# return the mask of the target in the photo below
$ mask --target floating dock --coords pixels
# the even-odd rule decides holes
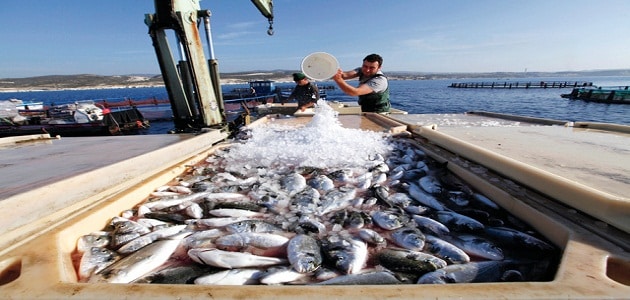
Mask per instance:
[[[53,298],[58,299],[111,299],[112,295],[134,299],[210,298],[225,299],[319,299],[323,297],[355,299],[483,298],[532,299],[621,299],[630,296],[630,187],[630,127],[606,124],[571,122],[478,112],[463,114],[392,114],[388,116],[361,113],[355,104],[338,104],[336,109],[345,111],[338,116],[343,126],[403,134],[415,139],[427,154],[438,161],[448,161],[449,170],[541,233],[562,250],[562,259],[553,280],[545,282],[514,282],[457,284],[334,286],[207,286],[183,284],[129,284],[79,283],[71,258],[79,236],[104,228],[111,217],[143,200],[152,191],[178,177],[182,172],[211,155],[227,137],[215,130],[200,134],[107,137],[103,138],[64,138],[53,140],[41,137],[2,140],[0,164],[5,175],[1,177],[0,206],[0,293],[7,299]],[[309,111],[294,118],[277,118],[271,115],[258,120],[252,126],[267,122],[305,123],[309,120]]]
[[[571,93],[567,94],[562,94],[561,97],[566,98],[573,100],[581,100],[589,102],[594,102],[612,104],[630,104],[630,93],[629,86],[623,86],[625,87],[611,88],[607,88],[603,87],[597,88],[574,88]]]
[[[551,88],[566,88],[585,87],[589,87],[594,84],[591,82],[563,81],[543,81],[535,82],[529,81],[525,82],[513,81],[494,81],[492,82],[470,82],[452,83],[447,87],[454,88],[462,88],[473,89],[477,88],[500,89],[525,89],[544,88],[542,89]]]

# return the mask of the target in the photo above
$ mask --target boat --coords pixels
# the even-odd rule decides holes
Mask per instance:
[[[6,100],[0,100],[0,110],[5,111],[12,111],[16,110],[18,111],[39,110],[44,109],[44,106],[43,102],[24,101],[20,99],[13,98]]]
[[[39,109],[26,109],[20,110],[7,108],[14,105],[15,101],[0,101],[0,107],[4,108],[0,113],[0,137],[16,136],[38,134],[49,134],[55,136],[100,136],[134,134],[149,127],[149,121],[144,118],[142,113],[136,108],[118,109],[102,108],[98,106],[90,99],[68,104],[56,105]]]
[[[321,85],[317,84],[318,89],[319,91],[320,99],[325,100],[326,100],[328,96],[327,94],[327,90],[333,90],[336,88],[332,85]],[[287,99],[293,91],[294,87],[289,87],[285,88],[281,88],[280,91],[280,101],[283,101]],[[291,101],[295,103],[295,100]]]
[[[27,110],[25,111],[32,110],[40,110],[44,108],[44,106],[43,102],[25,101],[18,99],[9,99],[8,101],[15,103],[17,110]]]
[[[140,99],[136,99],[126,98],[120,101],[102,100],[95,101],[95,104],[102,109],[109,109],[113,111],[121,110],[136,109],[141,112],[144,119],[148,121],[157,121],[172,120],[173,116],[172,108],[168,99],[160,99],[153,97],[154,98]]]
[[[586,87],[574,88],[569,94],[561,94],[562,99],[563,98],[574,100],[581,100],[589,102],[605,103],[610,104],[630,104],[630,93],[629,86],[625,86],[621,87],[598,87],[584,88]]]
[[[242,88],[235,88],[226,93],[221,94],[227,115],[233,115],[253,109],[259,105],[264,104],[278,102],[280,89],[275,84],[274,80],[252,80],[248,81],[248,87]]]

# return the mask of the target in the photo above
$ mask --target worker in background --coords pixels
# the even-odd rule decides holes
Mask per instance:
[[[389,113],[391,106],[389,96],[388,80],[381,71],[383,60],[381,56],[377,54],[370,54],[364,58],[362,66],[353,70],[344,72],[340,68],[333,77],[333,79],[344,93],[350,96],[358,96],[358,102],[361,107],[362,112]],[[359,77],[359,85],[356,87],[349,85],[345,80]]]
[[[293,73],[293,79],[296,84],[292,92],[289,97],[282,101],[282,106],[286,102],[296,99],[298,104],[298,110],[303,111],[307,108],[313,107],[316,103],[319,98],[319,91],[317,86],[313,83],[309,81],[305,74],[301,73]]]

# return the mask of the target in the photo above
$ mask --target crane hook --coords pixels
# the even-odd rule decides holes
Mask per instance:
[[[269,27],[267,31],[267,33],[270,37],[271,36],[274,34],[273,25],[273,18],[268,18],[269,23]]]

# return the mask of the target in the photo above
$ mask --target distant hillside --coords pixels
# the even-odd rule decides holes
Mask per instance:
[[[105,88],[147,87],[164,85],[162,75],[122,75],[110,76],[81,74],[79,75],[54,75],[23,78],[6,78],[0,79],[0,90],[51,90],[70,89]],[[551,72],[498,72],[476,73],[434,73],[391,71],[386,73],[389,79],[396,80],[419,80],[442,79],[481,78],[513,78],[536,77],[584,77],[607,76],[630,76],[630,69],[621,70],[603,70],[581,71]],[[220,74],[222,83],[245,83],[251,80],[268,79],[283,82],[288,82],[292,80],[291,74],[297,70],[246,71],[245,72],[225,73]]]
[[[62,89],[76,89],[89,87],[94,88],[121,87],[138,87],[164,85],[163,80],[161,75],[147,76],[124,75],[122,76],[108,76],[84,74],[78,75],[55,75],[21,78],[8,78],[0,79],[0,90],[17,89],[57,90]]]
[[[119,75],[109,76],[86,74],[81,74],[77,75],[52,75],[21,78],[4,78],[0,79],[0,91],[5,90],[52,90],[73,89],[96,88],[113,88],[143,87],[164,86],[162,75]],[[245,72],[222,74],[220,75],[222,83],[245,83],[251,80],[268,79],[280,81],[291,81],[291,74],[296,71],[253,71],[249,72]]]

